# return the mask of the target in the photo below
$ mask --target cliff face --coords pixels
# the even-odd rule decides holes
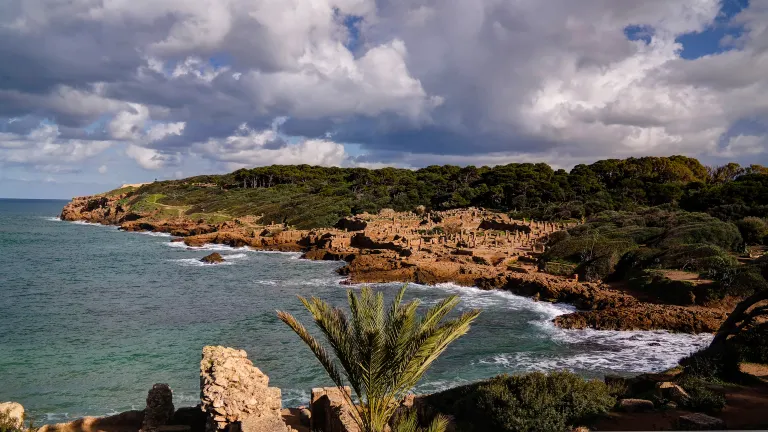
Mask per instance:
[[[216,223],[204,218],[193,219],[178,209],[157,208],[140,211],[128,204],[125,195],[77,197],[62,210],[61,219],[116,225],[127,231],[152,231],[169,233],[190,247],[212,243],[268,250],[304,252],[303,258],[319,260],[342,260],[347,262],[338,272],[348,277],[347,283],[410,282],[423,284],[452,283],[484,289],[501,289],[545,301],[570,303],[583,310],[556,318],[555,324],[567,328],[586,328],[624,330],[649,330],[662,329],[684,332],[713,332],[726,317],[723,311],[699,307],[684,307],[666,304],[660,301],[643,302],[625,290],[611,288],[601,283],[585,283],[572,279],[538,272],[536,257],[543,249],[549,235],[569,226],[557,223],[510,220],[506,215],[473,208],[424,214],[386,212],[378,215],[365,214],[341,220],[334,229],[296,230],[281,224],[265,224],[256,216],[232,218]]]

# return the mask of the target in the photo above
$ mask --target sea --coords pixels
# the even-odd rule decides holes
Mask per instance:
[[[163,234],[123,232],[112,226],[60,221],[57,217],[66,200],[0,200],[0,401],[19,401],[37,425],[67,421],[86,415],[105,415],[143,407],[147,392],[155,383],[168,383],[173,390],[175,406],[195,406],[199,399],[199,364],[203,345],[221,345],[245,349],[253,363],[270,377],[270,385],[281,387],[284,407],[307,405],[311,388],[332,385],[314,357],[294,333],[276,317],[276,309],[291,312],[311,329],[312,323],[296,296],[316,296],[338,306],[346,306],[346,290],[361,287],[341,285],[342,278],[335,272],[343,263],[302,260],[300,254],[266,252],[212,245],[191,249]],[[414,392],[433,392],[501,374],[517,374],[533,371],[570,370],[589,378],[663,370],[675,365],[678,359],[709,343],[711,335],[672,334],[665,332],[562,330],[551,324],[555,317],[575,310],[571,305],[540,302],[501,291],[485,291],[448,284],[433,286],[409,284],[406,298],[419,300],[425,308],[454,293],[462,299],[457,311],[479,308],[482,312],[467,335],[451,345],[424,377]],[[227,262],[220,265],[204,265],[198,260],[213,251],[221,253]],[[402,284],[373,284],[390,299]]]

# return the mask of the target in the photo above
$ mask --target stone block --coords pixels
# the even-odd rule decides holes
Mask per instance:
[[[167,384],[156,384],[149,390],[146,402],[146,406],[144,410],[144,416],[141,431],[154,431],[170,422],[174,414],[174,406],[172,400],[172,391]]]
[[[725,428],[725,423],[720,419],[701,413],[692,413],[681,416],[678,420],[678,427],[683,430],[719,430]]]
[[[626,412],[645,412],[654,410],[654,406],[653,402],[649,400],[639,399],[621,399],[619,402],[619,409],[620,409]]]

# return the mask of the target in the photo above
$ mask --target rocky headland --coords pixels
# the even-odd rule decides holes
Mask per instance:
[[[556,232],[572,227],[575,223],[512,220],[505,214],[474,208],[429,212],[418,209],[412,213],[383,210],[377,214],[363,214],[339,220],[334,227],[308,230],[300,230],[253,215],[233,218],[217,222],[203,218],[195,219],[172,209],[141,211],[131,207],[123,194],[76,197],[62,209],[61,219],[119,226],[121,230],[163,232],[175,236],[172,240],[194,247],[210,243],[264,250],[302,252],[305,259],[345,261],[338,273],[347,277],[346,283],[412,282],[423,284],[452,283],[484,289],[502,289],[542,301],[563,302],[575,305],[580,311],[556,317],[555,324],[564,328],[587,328],[613,330],[663,330],[694,333],[716,331],[727,315],[728,307],[682,306],[667,304],[661,299],[635,296],[630,290],[597,282],[580,282],[575,275],[570,277],[556,276],[539,271],[538,255],[546,249],[549,237]]]

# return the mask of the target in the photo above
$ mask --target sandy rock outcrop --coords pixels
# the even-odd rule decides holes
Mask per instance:
[[[23,427],[24,419],[24,415],[25,411],[22,405],[16,402],[4,402],[0,404],[0,413],[7,415],[10,421],[15,422],[17,427]]]
[[[281,392],[279,388],[269,387],[269,378],[253,365],[245,351],[219,346],[205,346],[203,350],[200,366],[201,386],[201,408],[208,416],[206,428],[208,432],[222,431],[230,427],[237,429],[246,429],[250,432],[272,431],[277,432],[288,432],[292,430],[282,422],[281,409]],[[267,426],[271,429],[263,429]]]
[[[576,312],[560,316],[555,319],[555,324],[560,327],[570,329],[582,329],[586,328],[618,330],[669,330],[674,332],[697,333],[709,333],[716,332],[727,316],[727,313],[714,310],[694,310],[680,306],[643,303],[635,306]]]
[[[85,221],[93,223],[109,224],[116,225],[120,223],[121,219],[125,214],[123,207],[118,203],[125,195],[107,196],[94,196],[76,197],[62,209],[60,219],[67,221]]]
[[[133,410],[114,415],[102,417],[86,417],[80,418],[71,422],[46,425],[42,426],[37,432],[115,432],[138,431],[141,427],[144,415],[144,410]]]
[[[555,323],[565,328],[591,328],[608,330],[661,329],[684,332],[714,332],[727,315],[716,307],[687,306],[683,308],[640,296],[621,286],[581,282],[572,277],[556,276],[540,271],[544,267],[536,259],[544,251],[549,236],[576,225],[572,222],[555,222],[511,219],[508,215],[476,208],[410,213],[384,209],[378,215],[364,214],[342,218],[334,227],[298,230],[284,223],[268,223],[259,215],[243,216],[216,223],[220,216],[192,220],[181,207],[159,204],[162,208],[144,212],[141,206],[132,207],[132,195],[99,195],[75,198],[62,210],[61,219],[119,225],[124,231],[149,231],[169,233],[191,247],[215,244],[274,251],[301,252],[306,259],[347,261],[338,273],[348,277],[345,283],[411,282],[430,285],[449,282],[464,286],[475,286],[485,289],[501,289],[540,300],[569,303],[582,311],[558,317]]]

